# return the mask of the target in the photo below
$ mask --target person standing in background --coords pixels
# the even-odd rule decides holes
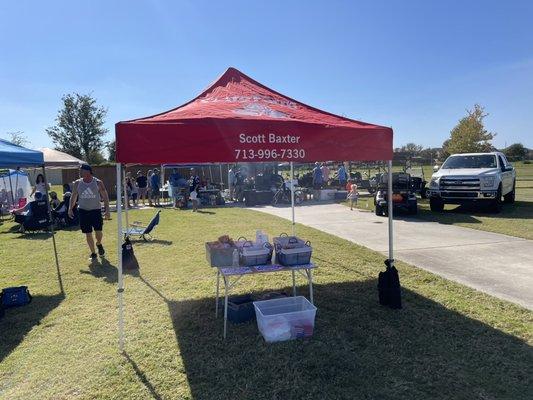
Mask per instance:
[[[228,173],[228,180],[229,196],[230,200],[234,200],[234,194],[236,181],[235,166],[234,164],[229,170]]]
[[[312,172],[313,176],[313,186],[315,190],[321,189],[323,181],[323,177],[319,162],[315,162],[315,167],[314,167]]]
[[[143,174],[141,170],[140,169],[137,173],[136,181],[138,188],[138,192],[139,200],[142,200],[142,205],[144,206],[147,195],[147,191],[148,187],[147,177]]]
[[[350,210],[353,210],[354,204],[357,208],[357,203],[359,194],[357,190],[357,184],[353,183],[347,196],[347,199],[350,200]]]
[[[127,199],[127,204],[128,208],[131,208],[130,199],[131,201],[132,195],[133,187],[132,183],[131,172],[127,172],[125,178],[126,193],[124,194]]]
[[[153,172],[150,168],[147,173],[147,195],[149,203],[149,206],[153,206],[152,201],[151,179]]]
[[[190,192],[190,197],[192,205],[193,210],[191,211],[196,212],[198,209],[199,202],[197,190],[196,188]]]
[[[95,231],[96,246],[99,255],[103,257],[105,253],[102,243],[103,235],[102,231],[103,227],[103,222],[101,206],[101,200],[104,204],[105,219],[110,219],[109,206],[109,197],[103,182],[92,175],[92,170],[91,166],[87,164],[83,164],[80,168],[80,179],[76,180],[73,185],[73,191],[69,205],[68,216],[73,219],[74,217],[74,206],[78,203],[79,220],[81,230],[86,236],[87,243],[91,252],[90,259],[94,261],[97,257],[92,231]]]
[[[154,169],[154,171],[150,179],[151,195],[151,197],[153,201],[153,205],[157,207],[157,206],[161,206],[160,201],[160,191],[161,183],[160,179],[159,170],[158,169]]]
[[[131,191],[131,195],[133,203],[133,207],[137,207],[138,203],[138,188],[136,180],[136,178],[130,177]]]
[[[330,171],[326,164],[324,163],[322,163],[321,169],[323,181],[325,185],[327,185],[329,181]]]
[[[41,192],[39,193],[44,194],[47,192],[46,187],[46,182],[45,182],[43,174],[38,174],[36,178],[36,183],[31,192],[30,197],[31,197],[37,192]],[[47,187],[50,188],[50,186]]]
[[[180,187],[180,182],[182,178],[181,174],[180,174],[176,168],[173,168],[171,173],[169,177],[169,183],[171,187],[173,200],[173,206],[178,209],[178,201],[181,194]]]
[[[195,190],[197,190],[200,184],[200,179],[196,172],[194,168],[191,168],[190,170],[189,189],[189,193]]]
[[[347,182],[347,173],[344,165],[343,164],[339,164],[338,173],[338,175],[339,185],[344,188]]]

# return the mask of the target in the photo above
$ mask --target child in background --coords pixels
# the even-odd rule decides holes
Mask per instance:
[[[353,210],[354,203],[356,207],[357,205],[358,195],[357,188],[357,184],[353,183],[351,186],[351,189],[347,197],[350,201],[350,210]]]
[[[49,194],[50,198],[50,204],[52,209],[56,209],[60,204],[60,200],[58,199],[57,194],[55,191],[51,191]]]
[[[197,189],[195,187],[192,192],[191,190],[189,197],[192,203],[193,210],[191,211],[196,212],[198,208],[199,199],[198,198]]]

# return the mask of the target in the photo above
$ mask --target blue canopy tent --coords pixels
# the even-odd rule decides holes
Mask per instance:
[[[25,148],[26,147],[19,146],[0,138],[0,168],[19,167],[40,167],[44,165],[44,158],[42,152]]]
[[[5,140],[0,139],[0,168],[41,167],[46,182],[47,182],[46,175],[44,157],[42,151],[32,150],[12,143]],[[51,215],[50,202],[48,208],[54,253],[57,271],[58,273],[61,292],[63,293],[63,287],[59,272],[59,263],[55,238]],[[45,185],[46,189],[46,197],[48,200],[48,185]]]

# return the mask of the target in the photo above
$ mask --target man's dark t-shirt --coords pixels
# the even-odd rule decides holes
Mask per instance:
[[[146,188],[147,186],[147,177],[145,176],[140,176],[136,178],[136,181],[139,188]]]

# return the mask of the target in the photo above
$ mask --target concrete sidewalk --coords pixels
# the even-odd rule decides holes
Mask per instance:
[[[394,250],[395,258],[492,295],[521,305],[533,311],[533,241],[494,233],[415,219],[394,219]],[[297,222],[343,238],[387,255],[388,251],[387,218],[375,216],[372,212],[353,210],[338,204],[317,204],[297,207],[295,213]],[[280,208],[268,206],[253,209],[288,219],[292,218],[290,208]]]

